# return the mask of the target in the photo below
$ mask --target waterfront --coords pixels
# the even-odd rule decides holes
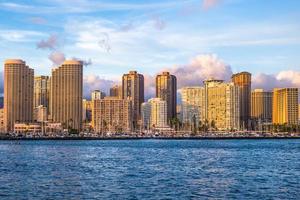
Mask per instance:
[[[70,140],[64,141],[0,141],[0,199],[43,199],[47,197],[51,199],[88,199],[92,198],[119,199],[163,199],[170,198],[185,199],[190,198],[213,199],[300,199],[300,140],[266,140],[144,140],[74,141]]]

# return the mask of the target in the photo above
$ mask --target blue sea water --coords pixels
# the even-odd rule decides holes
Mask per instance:
[[[113,141],[20,141],[20,145],[12,141],[0,141],[0,199],[300,199],[300,140],[117,140]]]

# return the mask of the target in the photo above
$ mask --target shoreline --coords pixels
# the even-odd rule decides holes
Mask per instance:
[[[27,138],[25,137],[0,137],[0,141],[18,141],[22,140],[26,141],[41,140],[265,140],[272,139],[270,140],[285,139],[300,139],[300,136],[296,136],[276,137],[225,137],[198,137],[194,136],[196,137],[46,137]]]

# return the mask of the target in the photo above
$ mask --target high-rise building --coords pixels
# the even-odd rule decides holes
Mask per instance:
[[[298,88],[275,88],[273,91],[273,115],[272,120],[273,124],[298,124],[298,111],[299,113],[298,104]]]
[[[182,106],[181,111],[181,118],[182,122],[186,124],[186,123],[191,124],[193,123],[195,118],[197,123],[196,126],[201,120],[202,124],[205,120],[205,91],[204,87],[187,87],[180,89],[180,91],[182,104],[180,105]]]
[[[83,76],[83,65],[81,61],[70,60],[64,62],[61,66],[57,68],[52,70],[51,85],[51,90],[50,113],[53,122],[63,123],[64,128],[71,128],[81,130],[82,116],[82,98]]]
[[[49,108],[50,90],[50,78],[47,76],[38,76],[34,77],[34,108],[39,106],[41,105],[47,108]]]
[[[240,88],[232,83],[225,83],[221,80],[208,80],[204,82],[205,84],[205,117],[208,123],[215,125],[217,129],[222,130],[240,130],[240,115],[239,117],[240,111]]]
[[[138,126],[138,123],[140,119],[141,109],[141,105],[144,101],[144,76],[141,74],[139,74],[135,71],[131,71],[127,74],[124,74],[122,78],[122,97],[123,99],[127,99],[132,101],[133,117],[132,116],[133,122],[133,127],[135,130]]]
[[[24,61],[16,59],[6,60],[4,66],[4,122],[6,131],[14,131],[14,122],[29,122],[33,120],[33,100],[34,70],[28,67]]]
[[[141,112],[142,124],[142,128],[145,130],[150,130],[151,126],[151,120],[150,122],[151,116],[151,104],[148,102],[144,102],[143,104],[142,102],[141,108]]]
[[[250,122],[251,110],[251,74],[247,72],[243,72],[235,74],[232,77],[232,82],[236,85],[240,87],[240,112],[241,124],[243,128],[248,128]]]
[[[93,113],[92,115],[93,119],[92,121],[94,129],[95,132],[98,133],[110,131],[111,132],[130,132],[132,129],[132,107],[131,100],[125,99],[121,99],[117,97],[105,97],[104,99],[96,100],[93,101]]]
[[[168,72],[162,72],[162,74],[157,75],[156,78],[156,97],[159,98],[160,98],[167,103],[167,111],[168,115],[167,116],[168,122],[173,118],[177,117],[176,116],[177,96],[177,81],[176,76],[172,75]]]
[[[105,93],[99,90],[95,90],[91,93],[91,97],[92,101],[95,100],[103,99],[106,95]]]
[[[272,105],[273,93],[271,92],[267,92],[262,89],[256,89],[251,92],[251,119],[254,120],[259,121],[263,123],[271,123],[272,121]]]
[[[122,98],[122,86],[120,85],[115,85],[111,88],[110,89],[110,95],[111,97],[115,97]]]

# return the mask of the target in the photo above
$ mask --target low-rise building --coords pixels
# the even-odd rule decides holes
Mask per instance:
[[[98,99],[93,101],[93,113],[92,115],[93,119],[92,121],[94,130],[96,133],[111,132],[131,132],[132,128],[132,105],[131,100],[123,99],[121,99],[117,97],[106,97],[103,99]]]
[[[14,126],[14,132],[17,133],[40,133],[42,132],[42,128],[41,124],[37,123],[15,123]]]

